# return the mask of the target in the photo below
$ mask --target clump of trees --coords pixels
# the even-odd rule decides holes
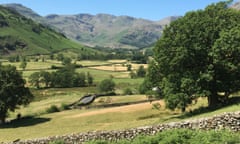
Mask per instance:
[[[29,79],[29,83],[33,86],[37,88],[41,88],[58,87],[66,88],[73,87],[80,87],[89,86],[93,84],[93,78],[91,74],[89,72],[86,74],[82,72],[83,73],[77,73],[75,70],[75,65],[66,65],[66,66],[60,69],[55,72],[49,73],[51,72],[44,71],[36,72],[30,75]]]
[[[110,92],[114,92],[115,86],[116,85],[114,81],[113,80],[109,78],[110,79],[106,79],[102,80],[98,86],[99,91],[102,92],[107,92],[105,93]]]
[[[135,78],[141,77],[145,77],[146,75],[146,70],[142,64],[140,67],[139,65],[139,67],[136,71],[135,73],[133,70],[129,73],[129,74],[132,79]]]
[[[33,96],[29,89],[26,87],[25,86],[25,82],[23,78],[22,77],[21,73],[19,73],[16,69],[16,67],[8,65],[9,66],[4,66],[0,64],[0,123],[5,123],[5,120],[7,116],[8,111],[13,111],[21,105],[26,105],[30,103],[33,98]]]
[[[166,106],[171,109],[179,108],[183,110],[195,99],[199,97],[207,97],[209,107],[214,108],[221,104],[221,99],[226,98],[227,99],[230,94],[239,90],[240,88],[240,56],[240,49],[239,45],[240,37],[240,20],[239,18],[240,12],[234,9],[228,8],[229,1],[210,5],[203,10],[188,13],[183,17],[173,22],[163,30],[163,35],[157,43],[154,49],[154,60],[150,65],[147,76],[144,84],[147,89],[157,86],[161,88],[161,92],[166,102]],[[224,96],[220,95],[222,92]]]

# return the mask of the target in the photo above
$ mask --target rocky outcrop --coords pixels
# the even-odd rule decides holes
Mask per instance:
[[[164,124],[157,125],[153,126],[148,126],[130,129],[119,131],[98,131],[90,132],[61,136],[57,136],[39,139],[23,141],[13,142],[15,144],[46,144],[53,141],[58,140],[62,140],[66,143],[68,144],[75,143],[80,143],[78,144],[91,140],[101,140],[116,141],[122,139],[126,139],[130,140],[134,138],[139,135],[153,135],[160,132],[171,129],[176,129],[185,128],[190,129],[211,130],[219,130],[226,129],[230,130],[234,132],[240,132],[240,111],[237,112],[225,113],[221,115],[214,116],[209,118],[204,118],[192,120],[189,120],[181,122],[175,122]]]

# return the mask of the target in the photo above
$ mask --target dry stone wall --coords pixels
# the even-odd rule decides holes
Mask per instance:
[[[92,140],[104,140],[115,141],[123,139],[127,139],[130,140],[134,138],[139,135],[153,135],[159,132],[161,132],[165,130],[174,129],[184,128],[191,129],[212,130],[215,130],[228,129],[235,132],[240,132],[240,111],[237,112],[225,113],[221,115],[214,116],[209,118],[203,118],[194,120],[190,120],[181,122],[175,122],[164,124],[157,125],[153,126],[148,126],[130,129],[119,131],[99,131],[83,133],[67,135],[63,136],[58,136],[45,138],[32,140],[12,142],[12,144],[47,144],[52,141],[61,140],[68,144],[77,143],[75,144],[80,144],[87,141]]]

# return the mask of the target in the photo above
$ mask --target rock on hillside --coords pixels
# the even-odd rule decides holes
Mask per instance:
[[[37,14],[30,9],[18,4],[9,4],[4,6],[12,8],[16,10],[23,15],[37,21],[51,26],[55,28],[65,35],[70,38],[78,41],[84,44],[92,46],[101,46],[115,48],[140,48],[147,47],[153,44],[158,40],[162,33],[164,26],[168,24],[172,21],[177,19],[179,17],[169,17],[165,19],[158,21],[153,21],[142,19],[126,16],[117,16],[106,14],[102,14],[92,15],[88,14],[66,15],[58,15],[54,14],[42,17]]]

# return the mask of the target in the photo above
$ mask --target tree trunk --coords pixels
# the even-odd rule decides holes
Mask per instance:
[[[0,120],[0,124],[5,124],[5,117],[1,117]]]
[[[7,115],[7,110],[1,110],[0,113],[0,124],[5,124],[6,120],[5,122]]]
[[[218,98],[217,94],[213,94],[209,96],[208,97],[208,107],[211,108],[216,108],[218,104]]]
[[[186,110],[186,108],[184,107],[183,108],[182,106],[181,111],[183,114]]]

